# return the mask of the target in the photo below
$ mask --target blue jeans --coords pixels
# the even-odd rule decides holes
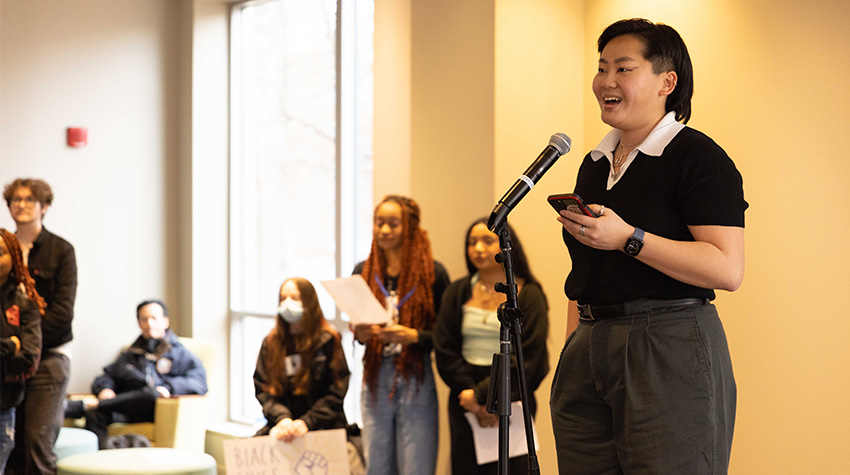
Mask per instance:
[[[6,463],[11,452],[14,447],[15,431],[15,408],[13,407],[0,413],[0,474],[5,473],[5,469]]]
[[[439,428],[438,405],[430,354],[424,356],[424,379],[420,384],[414,376],[407,381],[400,374],[397,380],[395,393],[392,399],[388,399],[395,373],[396,356],[384,358],[379,374],[378,386],[374,395],[369,391],[368,384],[364,383],[361,396],[361,405],[364,428],[363,439],[368,475],[434,475],[436,467]]]

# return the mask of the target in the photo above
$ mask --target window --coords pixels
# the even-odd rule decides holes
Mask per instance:
[[[265,422],[254,394],[252,375],[262,340],[274,326],[279,286],[286,277],[305,276],[317,289],[326,318],[341,331],[352,376],[345,409],[350,420],[359,421],[359,360],[345,322],[319,282],[350,274],[357,256],[367,255],[371,240],[372,190],[371,181],[373,0],[267,0],[234,5],[231,23],[231,132],[230,199],[231,419],[251,423]]]

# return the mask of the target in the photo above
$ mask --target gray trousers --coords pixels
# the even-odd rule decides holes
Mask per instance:
[[[566,342],[553,380],[550,403],[560,474],[726,474],[728,467],[736,409],[736,388],[725,334],[714,305],[708,305],[667,309],[590,322],[582,321]]]
[[[56,474],[56,458],[53,448],[64,419],[63,402],[70,372],[70,361],[67,356],[58,353],[44,352],[38,370],[26,383],[25,400],[17,407],[16,422],[16,444],[7,466],[7,473],[32,475],[39,474]]]

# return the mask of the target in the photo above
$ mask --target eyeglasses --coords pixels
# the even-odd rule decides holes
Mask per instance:
[[[24,197],[16,196],[11,199],[11,203],[14,204],[19,204],[23,202],[27,204],[32,204],[36,202],[38,200],[33,196],[28,196]]]

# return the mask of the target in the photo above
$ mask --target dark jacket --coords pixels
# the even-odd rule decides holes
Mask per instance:
[[[22,292],[14,279],[10,277],[0,288],[0,336],[0,412],[8,410],[21,402],[24,396],[24,380],[32,376],[38,367],[42,346],[41,316],[36,305]],[[10,337],[15,335],[20,341],[21,349],[17,353],[15,344]]]
[[[43,350],[48,350],[73,340],[72,324],[77,283],[77,270],[74,247],[62,238],[49,232],[45,227],[34,241],[28,256],[28,269],[35,282],[36,289],[48,305],[42,318]]]
[[[302,419],[310,430],[342,428],[346,426],[346,420],[343,408],[343,400],[348,388],[350,373],[344,357],[341,358],[342,366],[337,373],[330,366],[335,354],[342,354],[341,344],[330,331],[323,330],[312,364],[310,389],[303,395],[294,395],[291,383],[283,395],[274,396],[263,388],[271,378],[266,367],[268,348],[268,339],[264,339],[258,358],[254,378],[255,392],[267,422],[266,426],[260,429],[257,435],[267,435],[273,426],[285,418]]]
[[[172,395],[198,394],[202,395],[207,393],[206,373],[200,359],[187,350],[178,340],[177,336],[169,329],[162,340],[146,340],[141,336],[110,365],[104,368],[104,373],[96,378],[92,384],[92,392],[96,395],[106,387],[118,393],[139,389],[147,385],[151,387],[162,386],[168,389]]]
[[[452,283],[446,290],[434,330],[436,364],[441,377],[449,386],[454,397],[465,389],[474,389],[479,404],[485,404],[490,382],[489,371],[477,371],[482,367],[476,367],[466,362],[462,355],[463,336],[461,331],[463,320],[463,306],[471,297],[471,277],[469,275]],[[522,326],[522,347],[529,393],[532,410],[535,406],[533,392],[537,389],[549,370],[549,363],[547,347],[548,327],[548,305],[541,287],[536,284],[524,284],[518,295],[518,306],[523,313]],[[519,400],[518,380],[515,369],[511,370],[511,400]],[[512,341],[511,367],[516,368],[514,341]]]

